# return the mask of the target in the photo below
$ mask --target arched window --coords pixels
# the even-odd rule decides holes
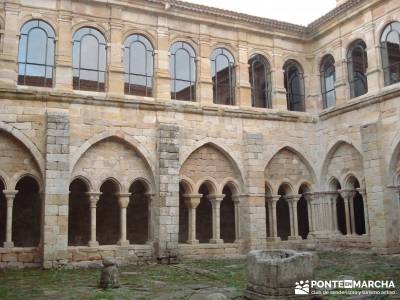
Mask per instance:
[[[55,34],[53,28],[46,22],[39,20],[31,20],[24,24],[21,29],[19,41],[18,64],[18,84],[24,85],[48,87],[52,87],[53,83],[54,60],[55,38]]]
[[[105,89],[106,50],[106,42],[104,36],[96,29],[89,27],[83,27],[76,31],[73,37],[73,88],[78,90],[99,91],[104,91]]]
[[[330,107],[335,106],[336,99],[335,90],[335,82],[336,78],[335,69],[335,63],[334,58],[330,55],[326,55],[322,60],[320,67],[321,86],[321,90],[323,101],[323,109]]]
[[[252,107],[272,108],[271,93],[271,79],[270,66],[268,62],[262,55],[256,54],[250,58],[249,62],[249,77],[251,86],[252,96]]]
[[[195,101],[196,97],[196,70],[195,53],[192,47],[188,44],[184,42],[175,42],[170,49],[170,63],[171,85],[171,98],[175,100]]]
[[[153,48],[148,39],[141,35],[134,34],[129,36],[125,41],[124,46],[124,89],[126,94],[145,96],[152,97],[153,79],[153,57],[154,53]]]
[[[234,59],[232,54],[227,50],[223,48],[217,48],[212,52],[211,59],[212,74],[213,88],[213,102],[217,104],[231,105],[235,105],[235,74]]]
[[[383,68],[384,72],[385,86],[395,83],[400,81],[400,22],[394,22],[387,25],[384,30],[381,36],[381,52]]]
[[[287,106],[288,110],[293,111],[305,111],[304,94],[304,79],[302,69],[299,63],[294,60],[288,60],[284,65],[283,70],[284,68],[284,85],[286,90],[287,98]]]
[[[367,58],[366,45],[364,41],[360,40],[357,40],[351,44],[347,53],[348,74],[350,87],[351,97],[352,98],[360,96],[368,92],[367,78],[366,73],[367,67],[368,69]]]

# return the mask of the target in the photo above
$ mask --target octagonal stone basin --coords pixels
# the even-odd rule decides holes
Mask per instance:
[[[307,296],[301,297],[294,295],[294,289],[296,281],[312,279],[314,267],[313,264],[314,258],[314,254],[307,252],[298,252],[291,250],[278,249],[280,250],[256,250],[250,251],[247,257],[247,288],[245,292],[246,299],[288,299],[296,297],[296,299],[307,299],[312,298]]]

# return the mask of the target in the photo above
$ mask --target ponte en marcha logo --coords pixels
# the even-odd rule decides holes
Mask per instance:
[[[397,293],[395,284],[393,280],[361,280],[345,279],[343,280],[302,280],[295,283],[295,295],[320,294],[329,294],[366,295],[380,294],[381,295],[389,294],[392,295]]]

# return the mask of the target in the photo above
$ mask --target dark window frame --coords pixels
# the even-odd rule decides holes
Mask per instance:
[[[17,62],[18,64],[18,84],[21,85],[33,86],[48,87],[53,87],[54,80],[55,60],[55,47],[56,45],[54,28],[48,23],[40,19],[33,19],[24,23],[24,24],[21,28],[19,37],[18,54]],[[29,49],[29,36],[34,29],[38,29],[43,31],[46,36],[45,59],[44,64],[30,62],[28,61]],[[43,79],[43,84],[36,83],[32,81],[27,83],[27,66],[38,66],[44,67],[44,77],[40,76],[34,76]],[[23,37],[25,37],[25,46],[24,44],[25,55],[23,55],[23,60],[20,59],[22,43]],[[48,48],[49,42],[53,42],[53,51],[52,55],[47,52],[52,50]],[[20,69],[21,65],[24,65],[24,72],[20,75]],[[49,56],[53,58],[53,64],[49,63],[48,60]],[[51,71],[51,77],[47,77],[48,73],[48,67]],[[47,25],[47,28],[42,26],[41,22]],[[35,23],[37,23],[35,26],[31,26]]]
[[[366,73],[368,68],[368,64],[366,46],[365,42],[360,39],[355,41],[349,46],[347,54],[348,78],[349,83],[350,87],[350,97],[353,98],[361,96],[368,93],[368,82]],[[360,62],[356,62],[355,52],[356,50],[362,53]],[[362,84],[363,89],[359,89],[358,83]],[[362,70],[358,70],[360,66],[361,66]]]
[[[236,70],[235,65],[235,61],[233,56],[230,51],[224,48],[217,48],[213,50],[210,58],[211,60],[212,73],[213,91],[213,103],[217,104],[226,105],[235,105],[236,78],[235,73]],[[228,62],[228,81],[229,97],[227,103],[223,103],[219,97],[221,95],[219,92],[220,88],[225,85],[219,81],[218,74],[221,70],[222,71],[226,69],[217,70],[217,64],[219,56],[222,56],[226,58]]]
[[[141,95],[136,91],[134,90],[135,88],[133,83],[131,83],[131,76],[144,77],[146,82],[145,95],[143,96],[151,97],[153,96],[154,78],[154,50],[152,45],[150,41],[144,35],[138,34],[133,34],[128,36],[125,40],[124,45],[124,55],[123,53],[124,61],[123,63],[124,67],[124,90],[125,94],[132,95]],[[133,58],[132,55],[133,48],[134,43],[139,43],[144,46],[145,52],[145,74],[138,73],[134,73],[133,69],[131,73],[131,59],[138,59],[133,51]],[[129,51],[128,57],[128,61],[125,61],[125,51]],[[150,73],[148,73],[148,64],[152,63],[151,64]],[[151,62],[148,61],[148,54],[151,54]],[[126,75],[128,78],[128,83],[126,80]]]
[[[400,81],[400,22],[395,21],[387,24],[382,32],[380,40],[381,55],[382,61],[382,66],[384,74],[384,82],[385,86],[391,85]],[[396,51],[398,56],[394,62],[391,61],[391,55],[389,55],[388,38],[392,32],[397,33],[398,37],[399,43],[397,43],[398,46]],[[395,74],[397,74],[397,78],[392,77],[392,73],[393,69],[395,69]],[[399,27],[394,29],[394,26]]]
[[[287,106],[288,111],[296,111],[305,112],[306,109],[305,104],[305,90],[304,75],[303,70],[301,66],[297,61],[291,59],[286,61],[283,68],[284,70],[284,85],[286,90]],[[298,77],[299,91],[293,92],[293,85]],[[300,97],[300,101],[294,101],[295,97]],[[301,105],[298,108],[297,105]]]
[[[323,102],[323,109],[325,109],[329,107],[335,106],[336,102],[336,90],[335,88],[336,76],[335,61],[332,55],[327,55],[322,59],[320,67],[321,90],[321,91]],[[326,84],[328,77],[329,79],[332,75],[333,77],[333,82],[334,80],[333,87],[329,90],[327,90]],[[334,99],[335,103],[332,105],[328,105],[328,101],[327,96],[330,92],[334,94]]]
[[[102,32],[95,28],[90,26],[86,26],[80,28],[76,30],[73,36],[73,51],[75,43],[79,43],[79,51],[78,58],[74,58],[74,52],[73,55],[72,60],[78,59],[79,63],[76,69],[73,62],[73,74],[77,69],[78,73],[78,76],[73,76],[73,89],[76,90],[94,91],[99,92],[105,92],[105,88],[107,80],[107,43],[105,38]],[[87,36],[93,36],[97,41],[97,69],[89,69],[81,67],[82,63],[82,40]],[[97,83],[95,89],[82,89],[81,84],[81,71],[97,72]],[[100,47],[104,45],[104,57],[105,61],[104,66],[104,70],[100,70]],[[80,34],[80,31],[87,30],[85,29],[89,29],[88,33],[82,34],[79,39],[76,39],[76,36]],[[103,41],[99,40],[98,36],[92,33],[92,31],[96,32],[102,37]],[[104,82],[101,86],[100,77],[101,73],[104,77]]]
[[[171,81],[170,85],[171,91],[171,99],[174,100],[189,101],[193,102],[196,101],[197,70],[196,54],[192,46],[188,43],[184,41],[176,41],[171,45],[170,50],[170,69]],[[177,78],[176,74],[177,66],[176,52],[181,51],[186,52],[189,57],[189,63],[187,67],[188,69],[189,78],[184,79],[182,78]],[[182,97],[178,95],[177,88],[177,82],[183,82],[189,84],[189,97]]]
[[[260,54],[256,54],[251,56],[248,63],[249,65],[249,79],[251,87],[252,106],[255,107],[268,108],[272,108],[272,93],[271,76],[271,72],[270,65],[268,61],[265,57]],[[264,75],[264,87],[262,88],[256,86],[255,76],[252,74],[256,74],[256,67],[255,67],[258,62],[261,66],[262,64]],[[265,96],[265,99],[257,99],[257,95],[262,94]],[[257,104],[262,103],[262,106]]]

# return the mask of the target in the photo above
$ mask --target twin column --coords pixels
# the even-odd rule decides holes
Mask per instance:
[[[183,194],[185,204],[188,209],[188,238],[187,243],[192,244],[198,244],[199,242],[196,237],[196,210],[203,196],[202,194]],[[207,196],[212,206],[212,237],[209,242],[212,243],[223,243],[220,232],[220,206],[223,199],[226,196],[222,194],[220,195],[211,195]],[[239,233],[240,229],[238,220],[239,216],[239,210],[240,196],[233,196],[234,207],[235,215],[235,237],[237,241],[239,238]]]
[[[121,212],[120,217],[120,240],[118,241],[118,245],[125,246],[129,246],[129,240],[127,240],[127,208],[129,204],[131,193],[121,193],[117,195],[120,208]],[[88,192],[87,195],[89,196],[91,215],[91,226],[89,246],[91,247],[95,247],[99,246],[96,235],[96,225],[97,221],[96,218],[96,214],[97,204],[99,200],[102,193],[100,192]],[[149,206],[149,210],[151,209],[151,205],[152,195],[147,193],[146,196]],[[151,230],[148,230],[148,238],[151,239]],[[149,218],[151,218],[151,212],[149,212]],[[149,220],[148,224],[151,224],[151,220]]]

